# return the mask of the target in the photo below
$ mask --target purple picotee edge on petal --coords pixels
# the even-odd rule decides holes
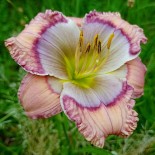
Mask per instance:
[[[9,38],[9,39],[5,41],[5,45],[9,50],[13,59],[26,71],[27,71],[33,74],[42,75],[46,75],[46,74],[40,63],[39,57],[38,54],[34,53],[34,55],[33,56],[36,62],[35,63],[35,70],[33,65],[33,67],[31,66],[26,66],[26,63],[24,59],[24,53],[23,53],[21,48],[19,48],[16,44],[16,38],[14,37],[13,37]],[[20,56],[22,52],[23,57],[20,57]],[[34,50],[32,49],[34,48],[30,49],[30,51]]]
[[[129,84],[128,86],[127,82],[123,82],[122,89],[121,93],[111,102],[106,106],[109,107],[114,105],[125,96],[127,92],[132,91],[133,93],[133,89]]]
[[[136,25],[131,25],[127,22],[122,19],[121,18],[119,13],[114,13],[108,12],[110,13],[104,13],[93,11],[92,11],[88,14],[86,14],[85,21],[88,23],[92,23],[96,22],[102,24],[107,24],[112,27],[115,28],[114,32],[118,30],[120,30],[122,34],[122,35],[126,36],[127,39],[130,45],[130,49],[129,51],[131,55],[136,55],[140,52],[141,48],[140,47],[140,43],[146,43],[147,41],[147,39],[143,33],[143,30]],[[131,28],[132,26],[132,30],[136,29],[135,33],[139,33],[134,37],[139,37],[136,43],[132,43],[133,38],[133,36],[134,35],[130,36],[130,33],[127,33],[128,29],[126,26],[130,27]],[[122,22],[119,24],[117,23],[118,21],[115,22],[115,20],[118,20]],[[125,26],[122,27],[123,23]],[[112,18],[110,17],[114,17],[114,19]],[[106,17],[110,16],[109,17],[109,18]]]
[[[53,12],[50,10],[46,10],[45,14],[43,13],[39,13],[37,17],[34,19],[42,18],[46,20],[51,20],[47,25],[43,26],[38,35],[39,36],[43,35],[44,32],[49,28],[56,25],[56,24],[61,23],[67,23],[67,19],[59,12],[55,11]],[[37,37],[35,41],[34,39],[33,45],[33,49],[31,50],[35,51],[35,54],[37,57],[39,61],[40,59],[39,53],[37,53],[37,46],[39,42],[40,37],[38,37],[38,39]]]
[[[99,19],[99,15],[104,15],[100,12],[101,13],[94,11],[93,11],[88,14],[86,14],[86,18],[85,18],[87,23],[97,22],[98,23],[103,24],[107,24],[112,27],[116,28],[116,27],[112,21],[107,21],[100,18]],[[116,13],[117,14],[110,14],[113,15],[120,15]],[[94,17],[96,18],[93,18]]]
[[[133,88],[126,83],[128,82],[123,82],[122,89],[122,90],[118,96],[114,98],[112,102],[111,102],[104,106],[108,107],[113,106],[117,103],[118,103],[118,101],[122,99],[126,94],[128,91],[133,91]],[[64,95],[62,99],[62,102],[66,103],[64,102],[69,99],[70,101],[71,99],[74,103],[78,104],[76,105],[82,109],[86,108],[90,110],[91,111],[99,109],[99,108],[105,103],[101,102],[98,107],[86,107],[82,106],[82,104],[77,102],[76,100],[71,97],[67,95]]]
[[[40,31],[41,32],[37,35],[41,35],[40,36],[49,28],[56,25],[56,24],[61,23],[67,23],[67,18],[64,17],[61,13],[56,11],[52,12],[51,10],[47,10],[44,15],[44,13],[39,13],[37,17],[35,19],[41,18],[46,20],[50,20],[48,24],[43,27],[42,28]],[[36,45],[38,42],[40,38],[39,37],[34,41],[34,45]]]

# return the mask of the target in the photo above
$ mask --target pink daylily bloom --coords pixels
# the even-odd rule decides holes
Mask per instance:
[[[143,93],[144,81],[144,77],[146,69],[138,56],[141,50],[140,43],[146,43],[147,39],[144,34],[142,29],[135,25],[131,25],[120,17],[120,13],[101,13],[93,11],[86,15],[83,19],[64,16],[62,13],[48,10],[44,13],[39,13],[25,28],[17,37],[12,37],[5,41],[5,45],[9,50],[12,57],[28,73],[24,78],[19,89],[18,95],[21,103],[25,110],[27,115],[33,119],[50,117],[63,111],[67,115],[69,119],[75,122],[80,133],[89,141],[94,145],[103,148],[105,139],[109,135],[114,134],[124,137],[128,137],[136,128],[138,119],[137,114],[133,109],[135,103],[134,98],[140,97]]]

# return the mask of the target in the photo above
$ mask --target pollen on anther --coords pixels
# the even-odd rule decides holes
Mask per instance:
[[[112,33],[109,38],[107,43],[107,47],[109,50],[112,42],[113,37],[114,39],[114,33]]]
[[[83,45],[83,39],[84,41],[83,35],[83,31],[81,31],[80,34],[79,41],[79,45],[81,49]]]
[[[89,42],[86,47],[85,53],[87,53],[91,50],[90,49],[91,46]]]
[[[99,41],[98,44],[98,53],[102,52],[101,51],[101,41]]]
[[[94,48],[97,46],[98,42],[98,34],[96,34],[94,38]]]

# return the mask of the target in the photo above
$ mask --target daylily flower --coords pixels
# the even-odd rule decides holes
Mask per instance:
[[[28,72],[21,84],[18,95],[21,103],[29,117],[33,119],[50,117],[63,111],[69,119],[75,122],[80,133],[89,141],[94,145],[103,148],[105,139],[107,136],[112,134],[127,137],[136,129],[138,119],[137,114],[133,109],[135,103],[134,98],[140,97],[143,93],[144,81],[144,77],[146,69],[138,56],[141,50],[140,43],[146,43],[147,39],[143,33],[142,29],[135,25],[131,25],[120,17],[120,13],[101,13],[93,11],[86,15],[84,19],[67,17],[59,12],[48,10],[44,13],[39,13],[25,28],[18,36],[6,40],[5,44],[14,60]]]

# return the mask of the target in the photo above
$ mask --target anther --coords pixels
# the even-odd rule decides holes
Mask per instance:
[[[94,38],[94,48],[97,46],[98,42],[98,34],[96,34]]]
[[[108,40],[107,47],[109,50],[111,45],[112,40],[114,37],[114,33],[112,33],[109,38]]]
[[[83,36],[83,31],[81,31],[80,34],[79,40],[80,52],[83,51],[81,49],[83,45],[83,39],[84,41]]]
[[[85,53],[87,53],[91,50],[90,49],[91,46],[89,42],[86,47]]]
[[[101,41],[99,39],[98,46],[98,53],[102,52],[101,51]]]

